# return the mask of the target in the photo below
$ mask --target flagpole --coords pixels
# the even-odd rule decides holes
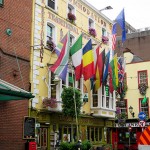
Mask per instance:
[[[74,94],[73,98],[74,100],[75,114],[76,121],[77,133],[77,142],[79,139],[79,132],[78,123],[77,110],[76,104],[75,93],[75,83],[74,82],[76,81],[73,80],[73,88]],[[73,78],[74,80],[74,76],[73,75],[74,75],[73,71],[73,67],[72,69],[72,80]]]

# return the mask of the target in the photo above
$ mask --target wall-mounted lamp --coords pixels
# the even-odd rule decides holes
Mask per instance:
[[[131,105],[129,108],[129,111],[133,118],[136,116],[134,116],[135,114],[133,111],[133,107]]]
[[[107,10],[114,9],[110,6],[108,6],[100,10],[99,11]]]

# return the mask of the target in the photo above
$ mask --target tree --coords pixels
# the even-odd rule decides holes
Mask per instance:
[[[66,88],[63,88],[63,91],[61,95],[63,105],[62,106],[62,110],[64,114],[64,115],[69,116],[75,117],[75,116],[77,112],[77,116],[81,115],[80,114],[81,107],[82,103],[81,98],[81,92],[78,90],[74,88],[70,87]],[[75,103],[76,101],[76,113],[75,111]],[[75,99],[75,102],[74,101]]]

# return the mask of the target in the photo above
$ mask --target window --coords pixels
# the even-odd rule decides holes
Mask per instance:
[[[94,22],[90,17],[89,20],[89,28],[94,28]]]
[[[0,0],[0,6],[3,6],[4,4],[4,0]]]
[[[74,36],[70,34],[70,48],[72,46],[75,40],[75,37]]]
[[[140,106],[139,107],[139,112],[143,112],[147,115],[148,115],[149,118],[149,110],[148,97],[146,103],[143,104],[142,102],[143,98],[140,98],[139,101]]]
[[[102,36],[108,36],[106,35],[107,33],[105,28],[104,28],[102,28]]]
[[[98,107],[98,91],[95,90],[95,85],[92,91],[93,93],[92,98],[93,96],[93,103],[92,107]]]
[[[68,13],[76,14],[75,13],[75,8],[70,4],[68,4]]]
[[[98,127],[87,127],[87,134],[88,140],[93,141],[102,141],[102,128]]]
[[[55,9],[55,2],[56,4],[55,0],[48,0],[48,6],[53,9]]]
[[[47,40],[54,38],[53,37],[53,33],[54,35],[53,31],[53,27],[51,25],[47,25]]]
[[[47,25],[47,31],[46,44],[47,48],[50,48],[48,49],[53,50],[54,46],[55,48],[55,44],[54,40],[55,36],[54,37],[55,33],[54,35],[55,31],[55,26],[49,23]]]
[[[143,83],[147,85],[148,84],[147,75],[147,70],[143,70],[145,71],[139,71],[138,74],[138,84],[142,84]]]
[[[63,140],[63,142],[70,142],[77,141],[77,130],[75,125],[59,125],[59,139],[60,141]]]
[[[120,105],[119,107],[121,111],[121,113],[126,113],[127,115],[127,101],[128,100],[124,99],[125,105]]]
[[[47,128],[37,128],[37,137],[36,140],[38,149],[39,148],[43,148],[43,146],[46,150],[47,148],[47,136],[48,138],[47,132],[48,134]]]

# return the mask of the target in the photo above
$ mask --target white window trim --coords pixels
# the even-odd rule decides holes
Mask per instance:
[[[46,47],[47,43],[47,25],[50,25],[53,29],[53,31],[54,33],[52,38],[54,43],[57,45],[57,36],[56,38],[57,33],[57,29],[55,24],[50,21],[47,21],[46,23],[45,34],[46,32],[45,37],[45,42],[44,42]]]
[[[88,17],[88,30],[90,28],[89,25],[89,20],[93,21],[92,22],[92,27],[90,27],[95,29],[95,21],[90,17]]]
[[[58,7],[58,0],[55,0],[55,8],[53,10],[52,8],[48,6],[48,0],[45,0],[45,3],[47,7],[48,8],[53,11],[57,12],[58,11],[57,7],[58,9],[57,5]]]

